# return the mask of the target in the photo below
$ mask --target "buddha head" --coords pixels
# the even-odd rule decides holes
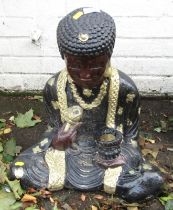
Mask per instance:
[[[114,46],[115,40],[115,24],[113,18],[105,12],[96,10],[92,8],[81,8],[73,11],[64,17],[60,22],[57,29],[57,41],[61,56],[65,60],[68,73],[76,84],[85,88],[91,88],[101,84],[104,79],[104,74],[106,69],[110,63],[110,58],[112,54]]]

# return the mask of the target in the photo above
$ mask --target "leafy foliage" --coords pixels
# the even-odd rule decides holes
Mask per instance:
[[[33,116],[33,111],[31,108],[29,111],[24,114],[18,113],[17,117],[14,119],[14,123],[15,123],[17,127],[22,128],[30,127],[34,126],[36,126],[34,125],[38,123],[42,121],[39,119],[34,120],[32,119],[34,115]]]

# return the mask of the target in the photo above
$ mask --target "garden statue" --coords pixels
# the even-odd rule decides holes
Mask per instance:
[[[76,189],[86,191],[97,190],[102,189],[106,192],[111,194],[116,193],[120,197],[130,202],[139,201],[153,196],[160,192],[163,180],[157,169],[147,163],[142,156],[138,144],[138,130],[140,107],[140,99],[138,91],[133,81],[124,73],[111,66],[110,61],[114,46],[115,38],[115,24],[113,18],[103,11],[94,10],[93,8],[81,8],[73,11],[63,18],[60,22],[57,29],[57,40],[60,53],[66,64],[66,68],[59,72],[49,79],[44,88],[44,100],[50,119],[50,125],[40,142],[25,151],[18,156],[11,167],[11,177],[20,179],[22,186],[25,188],[33,187],[38,189],[42,188],[46,188],[50,190],[58,190],[64,188]]]

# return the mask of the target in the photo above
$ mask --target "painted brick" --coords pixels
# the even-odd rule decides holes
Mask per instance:
[[[164,39],[154,39],[150,38],[152,39],[117,39],[115,44],[114,55],[119,56],[137,56],[135,57],[142,56],[147,56],[151,57],[156,56],[160,57],[165,56],[173,56],[173,39],[168,39],[170,40]]]
[[[13,36],[17,37],[26,36],[30,36],[31,32],[33,28],[33,22],[32,18],[5,18],[0,17],[0,37],[13,37]]]
[[[7,73],[17,73],[28,74],[26,73],[35,74],[43,74],[55,73],[59,70],[64,68],[65,66],[65,65],[64,61],[60,58],[50,58],[40,57],[42,58],[35,57],[21,58],[17,57],[15,58],[7,57],[3,57],[2,60],[2,67],[4,72]]]
[[[137,86],[142,93],[155,94],[155,93],[160,94],[167,93],[169,95],[173,95],[173,77],[165,77],[147,76],[132,76],[132,78],[135,82]]]
[[[173,17],[156,17],[158,18],[152,17],[116,17],[114,18],[116,25],[117,33],[117,37],[125,37],[125,38],[130,37],[151,38],[155,38],[153,37],[161,38],[159,37],[172,38],[173,36]]]
[[[123,58],[119,58],[113,57],[111,61],[112,65],[128,74],[135,75],[166,75],[173,75],[173,58],[168,58],[170,59],[164,58]]]

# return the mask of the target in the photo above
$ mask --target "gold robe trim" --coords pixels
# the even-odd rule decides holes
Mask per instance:
[[[63,189],[64,185],[66,172],[65,167],[65,151],[61,151],[53,149],[54,148],[48,148],[50,149],[46,152],[45,159],[46,163],[48,164],[49,170],[49,179],[48,188],[51,190],[58,190]]]
[[[116,189],[116,185],[119,177],[122,171],[122,166],[117,166],[119,167],[111,168],[106,169],[104,179],[104,191],[107,193],[111,194],[115,193]]]

